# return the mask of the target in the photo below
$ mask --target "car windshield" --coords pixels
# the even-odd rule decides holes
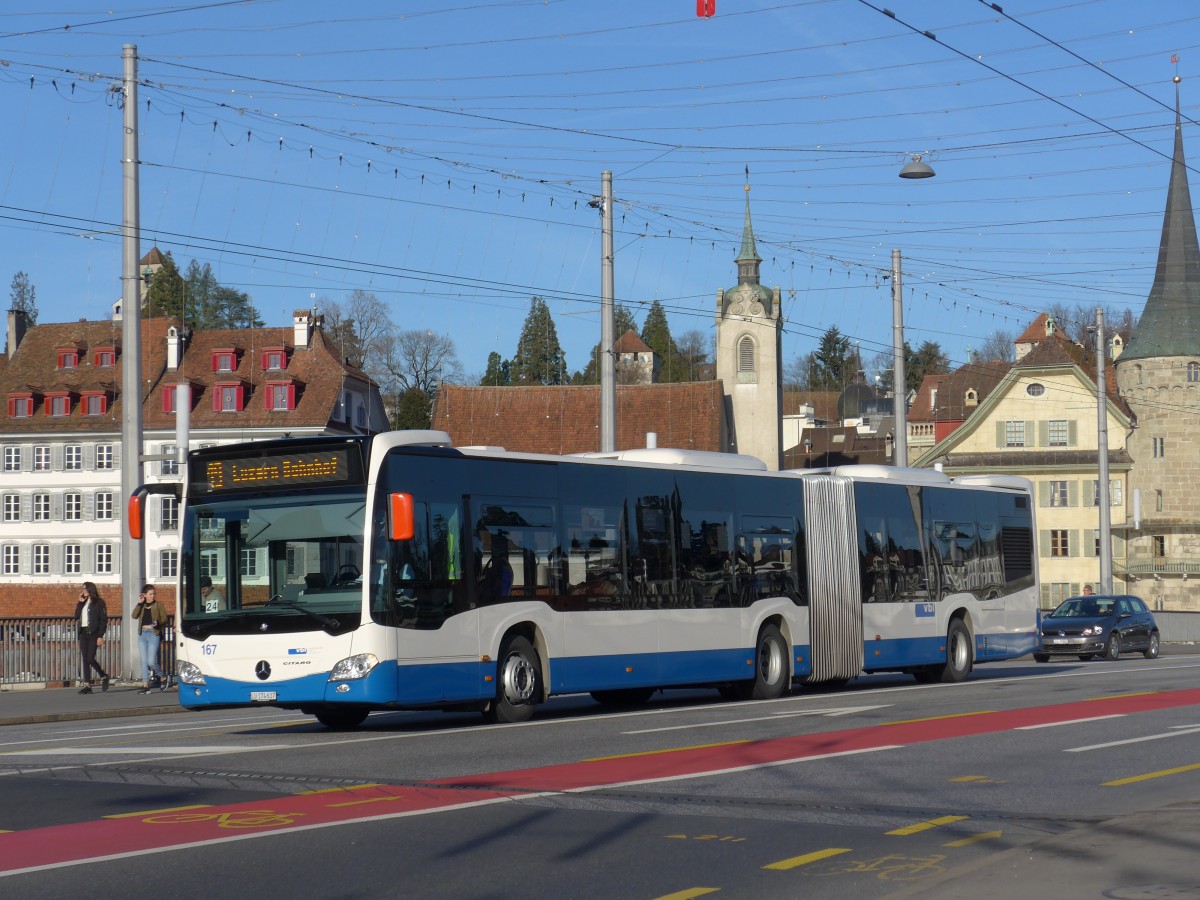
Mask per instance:
[[[1049,615],[1054,618],[1101,617],[1111,615],[1113,606],[1112,600],[1108,598],[1089,597],[1068,599],[1061,604]]]

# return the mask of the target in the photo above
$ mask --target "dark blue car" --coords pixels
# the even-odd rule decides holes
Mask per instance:
[[[1036,662],[1045,662],[1054,656],[1076,656],[1083,660],[1099,657],[1111,660],[1117,660],[1122,652],[1140,652],[1147,658],[1156,658],[1160,651],[1160,636],[1154,617],[1140,598],[1130,595],[1106,595],[1080,595],[1064,600],[1053,612],[1042,618],[1040,651],[1033,653]]]

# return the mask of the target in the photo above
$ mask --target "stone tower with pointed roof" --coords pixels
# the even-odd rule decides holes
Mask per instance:
[[[1157,609],[1200,610],[1200,598],[1187,577],[1200,575],[1200,493],[1194,487],[1200,480],[1200,316],[1200,250],[1190,196],[1182,138],[1178,82],[1176,76],[1176,114],[1173,158],[1155,278],[1138,325],[1114,366],[1119,390],[1136,417],[1136,426],[1126,443],[1133,460],[1129,487],[1140,494],[1141,518],[1136,527],[1132,518],[1113,531],[1126,537],[1124,554],[1114,551],[1114,577]]]
[[[760,266],[762,261],[757,252],[750,214],[749,189],[747,184],[745,217],[741,247],[737,258],[738,284],[730,289],[718,291],[716,309],[716,375],[722,383],[730,425],[729,450],[759,457],[773,470],[779,470],[782,444],[781,344],[782,326],[780,288],[772,290],[760,284]]]

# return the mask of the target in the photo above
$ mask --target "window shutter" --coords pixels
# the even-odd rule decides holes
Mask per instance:
[[[236,399],[235,406],[236,410],[240,412],[244,409],[245,399],[245,386],[242,384],[238,384],[235,389],[236,393]]]
[[[1072,419],[1068,421],[1068,446],[1073,447],[1078,446],[1078,425],[1077,421]]]
[[[23,522],[31,522],[33,517],[32,504],[32,495],[24,494],[21,498],[21,513]]]
[[[263,406],[264,410],[269,411],[273,410],[272,403],[272,399],[274,392],[274,386],[268,383],[263,390]]]
[[[54,472],[62,471],[64,467],[64,449],[62,444],[53,444],[51,447],[51,467]]]
[[[1071,582],[1069,585],[1069,596],[1078,596],[1080,593],[1080,584],[1076,582]]]
[[[52,575],[59,575],[63,574],[63,548],[61,544],[53,543],[50,547],[50,571]]]
[[[121,462],[122,448],[119,442],[112,445],[112,450],[113,468],[119,470],[121,466]]]
[[[51,495],[51,519],[57,521],[62,521],[64,514],[64,502],[62,494],[56,493]]]
[[[996,421],[996,446],[999,448],[1005,448],[1006,444],[1006,423],[1003,421]]]
[[[1039,506],[1044,507],[1048,507],[1050,504],[1050,490],[1051,486],[1049,482],[1040,482],[1038,486]]]
[[[1074,507],[1079,505],[1079,491],[1078,482],[1072,479],[1067,481],[1067,506]]]
[[[20,570],[20,574],[27,575],[32,574],[32,545],[26,544],[20,547],[19,551],[20,563],[19,561]]]
[[[1049,422],[1042,421],[1038,423],[1038,442],[1040,446],[1049,446]]]
[[[94,520],[95,508],[95,498],[93,493],[89,492],[83,495],[83,520],[90,521]]]
[[[1081,555],[1080,548],[1081,533],[1077,530],[1070,530],[1068,533],[1068,557],[1076,557]]]
[[[1043,609],[1049,608],[1051,604],[1050,597],[1050,586],[1046,583],[1043,582],[1040,586],[1040,590],[1041,600],[1040,604]]]
[[[23,446],[18,449],[20,456],[20,464],[22,472],[28,472],[32,471],[32,450],[28,454],[24,452],[26,448]]]
[[[1036,442],[1036,431],[1037,423],[1033,421],[1025,421],[1024,426],[1026,447],[1034,447],[1039,445]],[[1045,441],[1040,445],[1045,447]]]
[[[163,391],[162,400],[162,412],[169,413],[173,412],[173,402],[175,391],[174,386],[166,386]]]
[[[113,493],[112,509],[113,513],[112,517],[113,521],[120,521],[125,511],[122,507],[124,505],[121,501],[121,495],[119,491]]]
[[[1043,558],[1049,558],[1051,550],[1050,534],[1048,530],[1039,530],[1039,555]]]
[[[213,411],[221,412],[221,402],[222,390],[221,386],[218,385],[213,387],[212,406]]]
[[[287,404],[286,408],[289,410],[293,410],[296,408],[295,385],[296,384],[292,383],[287,385],[286,391],[287,395]]]
[[[94,558],[95,558],[93,546],[89,543],[84,543],[80,545],[80,562],[81,572],[86,573],[94,573]]]
[[[150,553],[148,556],[148,577],[151,579],[156,579],[160,577],[160,570],[159,553]]]
[[[121,555],[119,551],[119,546],[115,544],[110,544],[110,557],[112,561],[111,570],[113,574],[120,574]]]
[[[83,466],[86,471],[94,471],[95,467],[95,447],[91,444],[85,444],[83,447]]]

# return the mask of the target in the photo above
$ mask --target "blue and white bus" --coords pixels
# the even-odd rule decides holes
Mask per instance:
[[[182,514],[177,665],[181,704],[193,708],[268,706],[302,710],[330,727],[355,727],[372,711],[404,709],[477,709],[493,722],[521,722],[551,695],[589,693],[600,702],[634,704],[666,688],[709,686],[728,698],[777,698],[797,682],[838,682],[866,672],[903,671],[922,681],[961,681],[977,662],[1017,658],[1037,647],[1037,571],[1030,483],[1010,476],[948,477],[939,472],[875,466],[770,473],[752,457],[661,448],[561,457],[452,446],[443,432],[409,431],[366,437],[324,437],[217,446],[189,453]]]

